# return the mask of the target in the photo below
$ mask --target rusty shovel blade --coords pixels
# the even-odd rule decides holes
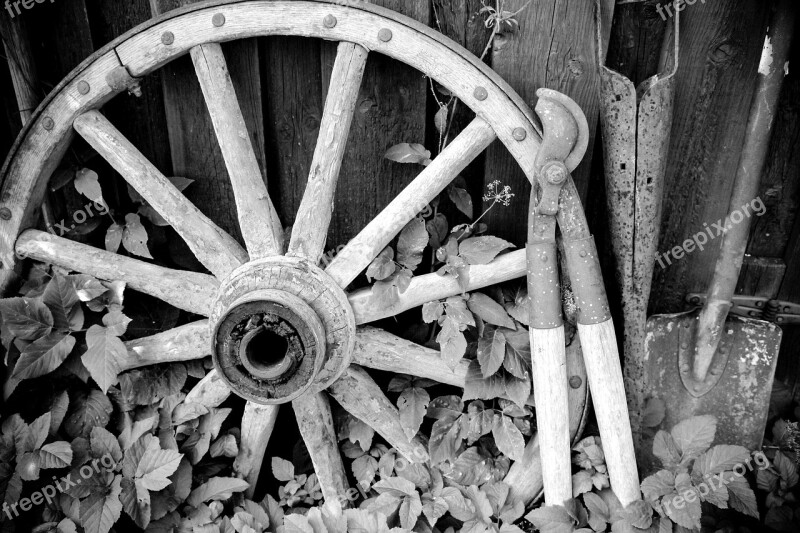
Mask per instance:
[[[647,398],[658,398],[664,400],[667,406],[666,417],[660,427],[668,430],[681,421],[694,416],[710,414],[718,418],[715,444],[741,445],[751,450],[760,448],[767,419],[770,396],[782,334],[779,326],[765,321],[730,316],[726,322],[721,342],[710,369],[707,385],[696,384],[701,393],[691,390],[692,356],[696,339],[699,310],[679,314],[651,316],[646,325],[645,375],[642,384]],[[654,432],[644,432],[639,467],[644,475],[660,466],[652,454]]]

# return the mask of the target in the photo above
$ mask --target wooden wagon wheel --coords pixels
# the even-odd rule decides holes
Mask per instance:
[[[423,442],[405,437],[397,411],[364,368],[371,368],[419,376],[464,387],[467,361],[452,371],[435,352],[376,329],[356,327],[432,301],[462,293],[456,280],[432,274],[417,277],[390,307],[364,289],[346,294],[344,290],[407,223],[497,137],[506,145],[530,180],[542,135],[536,119],[517,94],[486,66],[456,44],[409,18],[366,4],[349,7],[321,1],[254,0],[200,3],[167,13],[132,30],[94,54],[69,75],[44,102],[17,141],[3,167],[0,200],[0,281],[10,278],[21,257],[28,257],[107,280],[123,280],[132,288],[209,319],[127,343],[129,359],[119,362],[122,371],[155,363],[191,360],[213,352],[216,368],[189,393],[186,401],[218,406],[232,391],[246,398],[239,455],[233,465],[239,475],[255,482],[280,403],[291,402],[329,508],[336,509],[348,483],[337,445],[328,393],[353,415],[370,425],[405,457],[414,462],[427,458]],[[318,267],[332,213],[334,192],[368,51],[384,54],[412,66],[448,89],[476,113],[476,119],[342,251],[324,271]],[[284,254],[282,231],[253,151],[219,42],[268,35],[304,36],[340,41],[307,188],[298,211],[288,249]],[[192,205],[97,109],[124,90],[135,90],[137,80],[187,52],[191,54],[232,183],[246,250]],[[167,269],[34,230],[47,182],[77,131],[176,230],[212,275]],[[507,475],[513,498],[530,503],[541,491],[538,445],[535,436]],[[524,250],[503,255],[488,265],[470,267],[470,291],[526,275]],[[569,349],[572,391],[570,421],[574,436],[583,422],[586,408],[586,380],[577,342]],[[259,345],[282,342],[286,350],[265,357]],[[578,148],[566,162],[571,171],[584,155]],[[562,194],[577,194],[571,184]]]

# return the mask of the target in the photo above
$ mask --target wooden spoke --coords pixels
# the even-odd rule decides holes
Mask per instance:
[[[454,370],[451,369],[437,351],[406,340],[380,329],[368,327],[358,329],[352,362],[361,366],[383,371],[405,374],[431,379],[440,383],[464,388],[469,363],[466,359],[462,359]]]
[[[368,55],[368,51],[360,45],[348,42],[338,44],[338,50],[332,73],[329,90],[320,126],[319,135],[304,196],[298,211],[287,255],[303,257],[317,265],[323,252],[332,213],[336,186]]]
[[[253,499],[265,452],[279,412],[279,405],[262,405],[247,401],[241,424],[241,435],[238,454],[234,462],[233,468],[237,476],[249,482],[250,486],[245,493],[246,497]]]
[[[254,260],[281,254],[283,247],[283,233],[280,221],[268,194],[267,188],[255,154],[221,46],[216,43],[197,45],[191,49],[191,56],[210,115],[233,188],[240,226],[250,258]]]
[[[308,450],[324,496],[326,509],[338,516],[342,511],[341,498],[348,489],[348,482],[337,444],[338,440],[335,432],[329,400],[325,392],[304,394],[292,402],[300,431]]]
[[[350,284],[405,225],[421,211],[472,161],[496,138],[494,131],[484,120],[477,118],[463,130],[444,151],[374,219],[341,251],[325,271],[343,288]]]
[[[212,369],[187,395],[185,401],[187,403],[198,403],[208,407],[217,407],[223,403],[232,393],[229,387],[219,374],[216,369]]]
[[[352,292],[348,296],[356,318],[356,324],[361,325],[394,315],[428,302],[461,294],[462,290],[457,279],[451,276],[443,276],[433,273],[413,278],[407,290],[390,301],[373,294],[372,289],[368,288]],[[471,291],[525,276],[526,272],[526,255],[524,249],[503,255],[486,265],[471,265],[469,271],[469,281],[467,290]]]
[[[356,365],[351,365],[341,378],[330,387],[329,391],[342,407],[374,429],[383,437],[402,455],[408,460],[415,463],[429,460],[427,449],[418,438],[408,438],[404,431],[400,422],[399,412],[364,369]]]
[[[120,361],[121,371],[123,371],[154,364],[191,361],[210,355],[211,346],[208,328],[208,321],[204,320],[177,327],[155,335],[131,341],[125,343],[128,353],[125,361]]]
[[[27,230],[17,240],[16,247],[17,255],[57,265],[70,270],[91,275],[97,278],[108,281],[125,281],[129,287],[158,298],[178,308],[197,314],[208,316],[219,285],[218,281],[211,276],[193,272],[173,270],[102,250],[36,230]]]
[[[204,215],[174,186],[104,117],[96,111],[89,111],[75,119],[74,127],[83,138],[124,177],[127,182],[178,232],[198,259],[218,278],[222,278],[248,260],[248,255],[235,240]]]

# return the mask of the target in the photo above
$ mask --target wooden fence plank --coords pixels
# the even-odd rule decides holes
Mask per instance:
[[[428,81],[418,72],[397,62],[373,53],[368,61],[342,167],[335,204],[334,217],[329,234],[328,246],[333,247],[347,242],[386,206],[421,170],[411,165],[397,164],[383,158],[386,150],[395,144],[403,142],[425,143]],[[430,0],[376,0],[371,3],[391,9],[424,23],[430,23],[431,8]],[[323,43],[321,58],[323,66],[323,91],[326,91],[337,48],[331,43]]]
[[[175,175],[194,179],[195,183],[186,192],[186,196],[212,220],[242,243],[232,189],[224,162],[191,60],[184,56],[162,69],[163,90],[173,169]],[[260,167],[265,172],[264,134],[258,47],[255,38],[223,44],[231,75]],[[157,14],[185,5],[193,4],[196,0],[151,0],[151,6]],[[183,253],[179,256],[184,262],[183,267],[198,266],[190,254]]]
[[[572,173],[581,196],[586,198],[597,129],[599,103],[597,95],[598,85],[598,71],[596,67],[594,2],[588,1],[577,2],[565,0],[538,0],[529,4],[517,17],[519,28],[515,33],[503,33],[495,39],[492,55],[492,67],[533,107],[535,103],[535,91],[543,87],[560,91],[574,99],[585,113],[589,123],[590,138],[588,150],[583,163]],[[496,208],[485,218],[491,233],[507,238],[518,245],[525,242],[529,184],[517,164],[504,147],[495,144],[488,152],[486,159],[486,184],[498,179],[511,187],[516,196],[510,207]],[[525,0],[503,1],[505,11],[517,11],[526,4]],[[614,0],[603,0],[604,14],[613,12]]]
[[[768,5],[747,0],[725,0],[692,5],[682,12],[682,34],[680,65],[678,73],[674,122],[665,190],[664,213],[659,251],[669,250],[726,216],[738,159],[734,156],[742,145],[768,18]],[[696,250],[663,269],[657,268],[651,307],[656,312],[677,312],[683,309],[683,301],[687,293],[707,291],[721,239],[717,238],[707,244],[704,251]]]

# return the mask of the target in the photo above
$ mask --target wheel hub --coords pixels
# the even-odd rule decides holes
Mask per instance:
[[[355,320],[345,293],[322,270],[301,259],[282,257],[248,263],[236,270],[223,282],[213,308],[210,322],[214,363],[220,374],[236,394],[261,404],[276,404],[289,402],[305,392],[322,390],[338,378],[349,364],[355,337]]]

